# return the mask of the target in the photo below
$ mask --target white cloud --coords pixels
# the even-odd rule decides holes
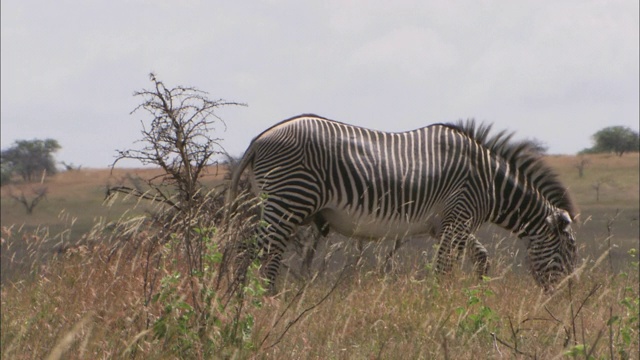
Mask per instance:
[[[349,58],[348,63],[353,68],[367,71],[368,76],[379,76],[383,73],[387,76],[400,77],[400,81],[417,82],[427,81],[430,74],[446,71],[458,65],[455,51],[452,46],[441,39],[438,34],[429,29],[414,27],[402,27],[391,31],[366,43],[354,51]]]

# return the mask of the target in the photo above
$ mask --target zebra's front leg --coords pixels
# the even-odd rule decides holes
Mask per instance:
[[[460,262],[466,246],[471,253],[475,271],[476,271],[480,279],[487,275],[489,270],[488,253],[486,249],[477,239],[474,235],[461,233],[452,236],[453,240],[451,242],[441,241],[438,255],[437,272],[446,274],[452,271],[454,259]]]
[[[439,244],[436,262],[436,273],[443,275],[451,273],[453,266],[454,261],[458,258],[455,256],[457,245],[454,245],[452,240],[444,236],[442,236]]]
[[[488,253],[485,247],[479,242],[475,236],[471,235],[471,240],[469,244],[470,249],[472,252],[474,268],[478,275],[480,279],[487,275],[489,270]]]
[[[475,237],[473,233],[476,226],[472,223],[473,216],[465,212],[464,209],[456,208],[444,218],[440,232],[440,245],[438,251],[438,255],[436,271],[442,274],[450,273],[453,267],[454,261],[461,261],[466,248],[468,247],[473,258],[474,266],[480,277],[486,275],[488,270],[487,255],[487,251]]]

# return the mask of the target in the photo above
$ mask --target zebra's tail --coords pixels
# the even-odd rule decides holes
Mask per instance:
[[[244,171],[253,161],[255,154],[253,147],[249,147],[249,148],[245,153],[237,166],[233,171],[232,175],[227,192],[225,201],[226,211],[225,219],[224,224],[225,226],[229,224],[231,217],[237,208],[236,199],[238,195],[238,186],[241,178]]]
[[[229,170],[232,171],[231,178],[228,184],[225,200],[222,211],[224,212],[223,218],[219,228],[225,235],[229,242],[225,243],[223,250],[222,264],[218,276],[216,288],[220,285],[223,280],[228,270],[234,266],[230,263],[236,254],[237,247],[235,242],[236,236],[233,236],[233,232],[230,228],[234,214],[238,206],[236,199],[238,195],[238,188],[240,180],[244,171],[252,162],[255,155],[251,145],[245,153],[237,166],[231,166]],[[232,282],[228,288],[225,296],[227,296],[227,303],[231,298],[232,294],[237,293],[239,287],[243,282],[243,275],[246,270],[237,269]]]

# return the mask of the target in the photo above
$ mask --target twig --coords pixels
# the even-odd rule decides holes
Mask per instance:
[[[498,353],[499,355],[500,353],[500,357],[502,357],[502,353],[499,348],[497,344],[497,335],[496,337],[495,333],[491,333],[492,337],[493,335],[494,342],[493,340],[494,346],[495,348]]]
[[[491,333],[491,334],[495,341],[496,341],[503,345],[512,350],[517,354],[526,356],[530,358],[535,358],[535,356],[521,351],[502,340],[494,333]]]
[[[164,203],[173,207],[177,209],[181,209],[178,205],[169,199],[163,194],[159,191],[160,198],[156,195],[152,195],[147,192],[141,192],[136,189],[124,186],[117,186],[115,187],[111,187],[107,189],[106,197],[109,197],[112,192],[120,192],[125,194],[134,196],[138,198]]]
[[[571,321],[572,329],[573,333],[574,345],[577,345],[576,328],[575,321],[577,314],[574,315],[573,301],[572,292],[572,286],[573,282],[570,278],[569,281],[568,285],[570,302],[569,307],[570,305]]]
[[[271,329],[273,329],[279,324],[280,320],[282,320],[284,316],[288,311],[296,300],[297,299],[302,295],[307,288],[307,286],[306,285],[301,288],[300,289],[293,298],[287,305],[285,309],[283,310],[271,327]],[[270,335],[271,331],[269,331],[265,336],[262,341],[260,345],[261,346],[262,346]]]
[[[568,345],[571,339],[571,334],[569,330],[565,325],[564,327],[564,323],[551,313],[551,312],[545,305],[544,308],[547,312],[554,320],[562,325],[565,332],[565,340],[562,347],[566,348]]]
[[[609,342],[610,358],[612,359],[614,358],[613,341],[613,324],[612,317],[613,319],[612,311],[612,307],[610,304],[609,312],[610,314],[608,323],[609,329]]]
[[[520,330],[516,331],[515,332],[510,316],[508,316],[509,323],[512,336],[514,343],[514,348],[517,352],[518,351],[517,346],[518,348],[517,337],[517,332]]]
[[[343,276],[347,267],[346,265],[342,270],[338,278],[332,287],[326,295],[311,307],[307,308],[303,311],[293,320],[289,321],[284,330],[280,335],[276,341],[266,348],[271,348],[278,344],[282,339],[291,327],[297,323],[305,314],[311,311],[323,303],[335,290],[338,286],[344,280]],[[261,346],[265,342],[269,335],[268,333],[263,340]]]
[[[445,336],[444,334],[442,335],[443,339],[443,344],[442,342],[444,353],[444,358],[445,360],[449,360],[450,359],[448,350],[446,334]]]
[[[600,284],[595,284],[594,286],[588,294],[587,296],[582,302],[578,308],[578,309],[573,319],[575,320],[575,319],[578,315],[585,304],[590,297],[593,296],[602,285]]]
[[[599,330],[599,331],[595,341],[592,346],[590,350],[587,354],[585,358],[588,359],[590,359],[592,354],[595,350],[597,346],[597,345],[601,338],[604,330],[604,327]],[[611,357],[612,359],[614,358],[612,357]]]
[[[585,353],[587,349],[587,344],[586,340],[584,322],[584,317],[582,317],[580,318],[581,328],[582,342],[584,345]],[[584,358],[588,360],[588,357]]]
[[[620,210],[616,208],[616,212],[614,216],[608,219],[606,227],[607,227],[607,233],[608,235],[606,239],[607,241],[609,251],[608,254],[610,269],[613,274],[614,267],[613,269],[613,260],[611,254],[611,241],[613,237],[613,224],[620,212]]]
[[[545,304],[544,308],[547,312],[556,322],[561,323],[562,323],[562,321],[558,319],[555,315],[552,314],[550,310],[546,307],[546,306]]]

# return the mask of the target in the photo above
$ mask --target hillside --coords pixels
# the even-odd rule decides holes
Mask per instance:
[[[79,233],[91,227],[94,219],[98,217],[105,217],[112,220],[118,217],[131,208],[135,201],[118,201],[111,204],[105,204],[107,187],[118,186],[131,186],[143,179],[148,179],[158,176],[162,172],[158,169],[92,169],[83,169],[77,171],[63,172],[48,178],[41,184],[20,184],[3,186],[0,191],[2,226],[9,226],[13,224],[34,227],[43,225],[50,226],[59,226],[63,224],[59,218],[61,212],[77,219],[76,224],[79,228]],[[32,189],[43,186],[47,188],[47,197],[36,209],[32,215],[27,216],[23,205],[10,198],[11,194],[19,195],[23,192],[30,199]],[[211,168],[208,173],[203,179],[206,184],[212,184],[222,178],[222,169]],[[140,204],[139,211],[143,211],[148,208],[148,204]]]
[[[123,210],[129,208],[131,203],[124,205],[116,203],[110,207],[103,204],[105,198],[107,185],[131,185],[131,179],[138,178],[147,179],[158,175],[161,171],[152,169],[84,169],[79,171],[63,172],[47,179],[43,185],[48,189],[47,198],[36,210],[32,216],[26,216],[23,206],[8,196],[12,192],[19,195],[22,190],[29,196],[29,190],[33,185],[13,185],[3,186],[0,191],[2,226],[8,226],[12,224],[31,226],[59,224],[58,216],[62,210],[77,218],[77,224],[89,223],[97,216],[119,216]],[[607,208],[633,211],[639,207],[639,194],[638,153],[631,153],[621,157],[610,155],[590,155],[585,157],[589,162],[584,171],[584,177],[580,178],[575,167],[580,158],[575,156],[557,155],[547,156],[546,161],[558,174],[571,193],[582,212]],[[208,185],[213,185],[221,179],[225,170],[212,168],[203,181]],[[600,191],[600,199],[596,202],[596,192],[593,187],[598,182],[602,183]]]
[[[18,280],[26,275],[32,256],[45,257],[68,247],[91,242],[86,235],[94,229],[116,221],[146,215],[154,211],[154,204],[119,194],[114,198],[107,202],[107,187],[122,186],[146,188],[143,179],[151,179],[162,173],[158,169],[83,169],[78,171],[63,172],[47,178],[43,183],[5,185],[0,190],[0,223],[2,227],[2,270],[0,274],[3,283],[6,279]],[[34,198],[33,190],[42,187],[47,189],[46,198],[37,205],[32,214],[27,214],[24,206],[12,197],[24,195],[29,202]],[[213,188],[223,177],[223,168],[211,167],[203,178],[204,185]],[[38,251],[28,248],[25,244],[28,238],[46,238],[47,240],[39,244]]]

